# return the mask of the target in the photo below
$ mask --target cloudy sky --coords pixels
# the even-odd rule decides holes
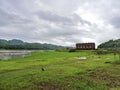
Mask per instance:
[[[120,0],[0,0],[0,39],[8,39],[6,40],[13,39],[20,39],[24,41],[30,42],[49,43],[60,45],[70,46],[74,46],[76,44],[74,43],[87,42],[95,42],[97,45],[101,43],[110,39],[116,39],[120,38]]]

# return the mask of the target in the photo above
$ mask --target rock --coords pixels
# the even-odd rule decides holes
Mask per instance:
[[[104,63],[112,63],[108,61],[107,61]]]
[[[43,68],[40,69],[43,71],[45,71],[45,69]]]

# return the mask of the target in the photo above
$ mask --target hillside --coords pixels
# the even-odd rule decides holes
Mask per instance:
[[[66,47],[50,44],[44,43],[45,44],[37,43],[31,43],[25,42],[21,40],[14,39],[12,40],[8,40],[0,39],[0,49],[28,49],[26,50],[30,49],[29,50],[33,49],[37,50],[35,49],[39,50],[37,49],[42,50],[51,50],[62,49]]]
[[[116,39],[118,40],[110,40],[106,42],[99,45],[98,48],[120,48],[120,39]]]

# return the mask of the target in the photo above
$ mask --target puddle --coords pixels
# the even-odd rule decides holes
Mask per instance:
[[[80,59],[85,60],[88,58],[86,57],[75,57],[76,59]]]
[[[97,59],[93,59],[96,60],[102,60],[99,58],[95,58]]]

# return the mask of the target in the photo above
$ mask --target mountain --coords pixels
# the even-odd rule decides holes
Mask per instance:
[[[22,40],[12,39],[13,40],[9,40],[8,43],[10,45],[24,45],[24,42]]]
[[[0,49],[21,49],[34,50],[32,49],[37,50],[54,50],[59,49],[63,49],[66,47],[51,44],[43,43],[45,44],[37,43],[31,43],[25,42],[21,40],[16,39],[8,40],[9,41],[2,39],[0,39]]]
[[[8,44],[8,41],[3,39],[0,39],[0,46],[4,46]]]
[[[110,40],[99,45],[98,48],[120,48],[120,39],[116,39],[118,40]]]

